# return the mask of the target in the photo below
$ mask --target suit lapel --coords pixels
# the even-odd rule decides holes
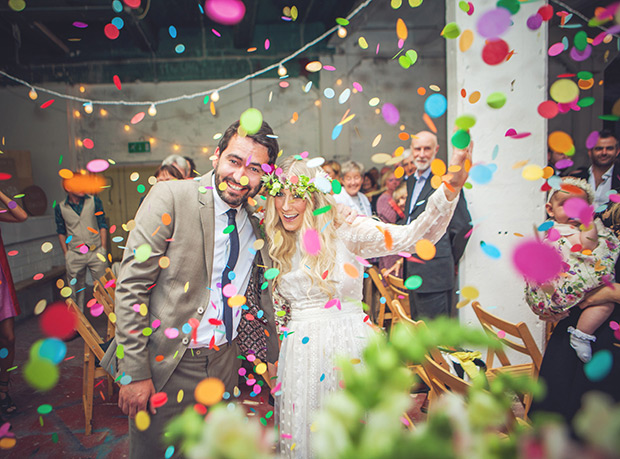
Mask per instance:
[[[415,204],[416,204],[413,210],[412,215],[416,218],[422,211],[422,209],[425,209],[425,205],[420,203],[424,203],[430,196],[435,190],[431,187],[431,179],[432,175],[427,178],[419,195]]]
[[[199,211],[203,232],[204,242],[204,254],[207,268],[207,285],[211,285],[214,248],[214,224],[215,220],[213,194],[216,190],[211,190],[213,172],[208,172],[200,181],[200,186],[208,189],[205,193],[199,193],[199,200],[200,204]]]
[[[264,242],[263,246],[260,250],[261,255],[263,263],[267,269],[271,268],[272,266],[271,260],[268,253],[268,245],[267,241],[261,231],[260,226],[260,217],[254,213],[256,209],[249,205],[245,205],[244,207],[248,215],[248,217],[252,226],[254,234],[257,240],[263,240]]]
[[[414,187],[415,187],[416,180],[415,175],[411,175],[407,180],[407,198],[405,206],[406,211],[405,222],[406,224],[410,214],[409,210],[411,209],[411,201]]]

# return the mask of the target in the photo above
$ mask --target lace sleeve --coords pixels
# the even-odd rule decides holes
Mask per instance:
[[[384,223],[370,218],[359,218],[351,225],[344,224],[338,231],[340,237],[349,251],[364,258],[368,258],[396,254],[401,251],[414,252],[415,243],[422,239],[428,239],[434,244],[444,235],[458,202],[459,196],[452,201],[447,200],[442,186],[432,194],[428,201],[425,211],[409,224],[404,226]],[[386,245],[386,237],[392,239],[392,248],[388,249]]]

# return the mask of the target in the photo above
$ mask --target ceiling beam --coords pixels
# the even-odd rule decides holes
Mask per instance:
[[[70,51],[68,47],[51,31],[43,24],[37,21],[33,21],[33,25],[38,29],[51,41],[58,47],[67,55],[69,55]]]

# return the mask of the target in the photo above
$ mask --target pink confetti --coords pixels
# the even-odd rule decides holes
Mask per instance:
[[[548,55],[554,57],[552,56],[556,56],[560,54],[564,51],[564,44],[560,42],[554,44],[549,47],[548,51]]]
[[[260,385],[256,384],[253,387],[253,392],[258,395],[261,391],[262,389]]]
[[[145,116],[145,112],[140,112],[133,116],[133,117],[130,122],[133,125],[137,124],[143,120]]]
[[[400,118],[400,114],[398,110],[394,105],[389,103],[385,103],[382,108],[381,112],[384,119],[387,124],[391,125],[395,125],[399,122]]]
[[[40,106],[41,109],[44,109],[52,105],[55,101],[55,99],[52,99],[47,101]]]
[[[303,247],[306,252],[311,255],[317,255],[321,249],[321,246],[319,234],[316,230],[310,228],[305,231],[303,238]]]
[[[108,169],[109,167],[109,163],[107,160],[99,159],[94,159],[96,160],[91,160],[86,166],[87,170],[93,173],[97,173],[102,172]],[[110,282],[114,283],[114,279],[107,282],[110,283]],[[106,284],[106,288],[108,287]]]
[[[361,264],[366,267],[369,267],[373,265],[367,260],[359,256],[355,256],[355,259]]]
[[[161,323],[162,322],[158,319],[155,319],[152,323],[151,327],[155,330],[156,329],[160,327]]]
[[[141,0],[123,0],[125,4],[131,8],[135,9],[139,7],[141,2]]]
[[[133,305],[132,308],[135,311],[133,312],[139,313],[140,311],[140,304],[137,304],[137,303]]]
[[[582,214],[583,210],[588,208],[588,205],[586,201],[582,199],[577,197],[573,197],[566,200],[563,205],[563,208],[567,216],[573,218],[577,218]]]
[[[610,321],[609,325],[611,329],[615,331],[620,330],[620,324],[617,323],[619,322],[611,321]]]
[[[88,26],[88,24],[82,22],[76,21],[72,23],[72,25],[77,28],[87,28]]]
[[[7,253],[8,256],[15,256],[19,253],[18,250],[12,250]]]
[[[561,236],[559,232],[556,228],[550,228],[548,231],[547,235],[547,239],[552,242],[558,241]]]
[[[98,303],[96,304],[90,308],[90,312],[93,317],[99,317],[104,311],[103,305],[102,305]]]
[[[222,288],[222,295],[228,298],[235,296],[237,292],[237,288],[231,283],[229,283]]]
[[[539,284],[543,284],[555,278],[562,271],[562,257],[554,247],[536,240],[526,240],[517,246],[513,253],[513,262],[515,267],[524,277],[533,281]]]
[[[613,202],[620,202],[620,195],[616,193],[614,193],[609,195],[609,200]]]
[[[122,87],[121,85],[121,81],[119,76],[114,74],[113,79],[114,84],[119,91],[120,91]]]
[[[403,39],[399,39],[398,42],[398,49],[402,49],[404,45],[404,41]]]
[[[502,330],[499,330],[497,333],[498,338],[502,339],[505,338],[506,334],[506,332]]]
[[[290,84],[288,82],[284,81],[280,81],[279,85],[280,87],[285,88],[289,87]]]
[[[268,39],[266,39],[264,43],[264,47],[266,51],[267,50],[270,48],[270,40]]]
[[[336,306],[338,310],[341,310],[341,303],[339,299],[337,298],[333,298],[326,303],[324,307],[326,309],[332,308],[332,307]]]
[[[363,88],[361,84],[357,82],[353,82],[353,87],[359,92],[363,92]]]
[[[272,394],[274,394],[280,390],[281,386],[281,382],[279,382],[271,391]],[[285,435],[287,434],[283,434],[281,435]]]
[[[378,42],[376,49],[376,54],[377,54],[379,53],[380,45]]]
[[[89,252],[89,249],[87,245],[84,244],[79,247],[79,252],[83,254],[85,254]]]
[[[40,273],[33,275],[33,280],[37,281],[43,278],[44,276],[44,274]]]
[[[330,71],[334,71],[337,69],[333,66],[329,65],[323,65],[323,70]]]
[[[566,158],[568,159],[563,159],[556,162],[555,167],[559,170],[565,169],[573,166],[574,164],[574,162],[570,159]]]
[[[243,18],[246,12],[245,4],[240,0],[206,0],[204,7],[205,14],[212,20],[224,25],[234,25],[239,23]]]
[[[210,30],[212,31],[212,33],[218,37],[221,37],[221,34],[215,29]]]
[[[167,338],[172,339],[177,338],[179,335],[179,330],[175,328],[166,328],[164,332],[164,334]]]

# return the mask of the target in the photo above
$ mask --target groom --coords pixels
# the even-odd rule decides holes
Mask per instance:
[[[159,182],[151,189],[135,217],[136,226],[130,233],[120,270],[116,291],[116,346],[111,346],[101,362],[105,369],[123,375],[118,405],[130,419],[130,458],[163,458],[167,445],[162,433],[170,419],[194,404],[194,389],[199,382],[208,377],[219,378],[231,394],[237,381],[239,365],[236,330],[243,312],[241,308],[228,306],[228,296],[245,295],[251,276],[258,274],[257,265],[271,266],[266,243],[258,251],[252,246],[260,238],[258,222],[248,205],[248,199],[256,195],[261,188],[262,164],[275,164],[279,148],[271,127],[265,121],[256,135],[238,135],[239,121],[226,130],[215,152],[214,170],[197,181],[191,180]],[[261,304],[266,320],[267,360],[272,363],[279,357],[270,288],[261,293]],[[146,430],[137,429],[134,418],[138,411],[148,411],[151,422]],[[157,391],[167,394],[167,402],[156,409],[149,401]],[[250,285],[260,285],[264,279],[259,279]]]

